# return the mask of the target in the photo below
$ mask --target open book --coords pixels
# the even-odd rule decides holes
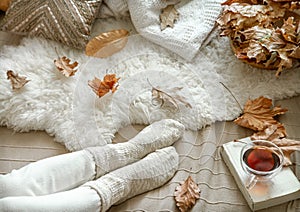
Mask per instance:
[[[291,200],[300,198],[300,183],[299,181],[291,169],[287,167],[285,167],[267,183],[265,182],[258,182],[253,188],[249,189],[245,188],[245,183],[248,177],[246,173],[243,169],[240,162],[240,153],[242,148],[245,144],[241,142],[227,142],[229,143],[223,144],[221,153],[224,160],[229,169],[233,176],[239,188],[243,194],[249,206],[253,210],[258,210],[280,204]],[[246,142],[250,140],[250,138],[239,139]]]

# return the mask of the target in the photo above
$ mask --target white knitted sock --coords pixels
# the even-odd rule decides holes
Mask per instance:
[[[143,129],[142,131],[133,138],[127,142],[123,143],[113,144],[109,144],[104,146],[98,147],[92,147],[85,149],[92,154],[96,163],[97,169],[97,178],[111,171],[129,164],[134,162],[142,158],[146,155],[154,151],[165,147],[170,146],[177,140],[181,137],[184,131],[184,126],[180,123],[174,120],[170,119],[166,119],[159,121],[152,124]]]
[[[101,211],[107,211],[113,204],[120,203],[132,197],[145,192],[156,188],[161,186],[171,179],[178,167],[178,163],[179,159],[178,155],[174,147],[166,147],[166,148],[158,150],[148,155],[144,158],[139,161],[129,165],[116,170],[99,178],[98,180],[88,182],[82,187],[88,186],[96,190],[99,195],[101,199]]]

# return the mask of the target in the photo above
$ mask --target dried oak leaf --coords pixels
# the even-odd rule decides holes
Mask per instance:
[[[168,27],[169,27],[173,28],[174,26],[175,21],[179,18],[179,13],[174,6],[176,5],[172,4],[162,9],[162,11],[160,15],[160,20],[161,24],[160,27],[162,31]]]
[[[252,140],[266,140],[271,141],[275,139],[282,138],[287,136],[286,131],[283,125],[282,124],[279,124],[275,125],[270,125],[263,130],[264,131],[259,131],[253,134],[251,137]]]
[[[299,33],[300,29],[299,15],[292,11],[298,7],[300,3],[292,4],[293,1],[279,0],[258,1],[232,0],[228,0],[223,3],[224,9],[217,22],[221,30],[220,36],[229,36],[234,45],[232,46],[236,56],[243,61],[260,68],[277,69],[276,76],[278,77],[281,73],[283,69],[287,69],[293,67],[294,63],[298,58],[296,49],[299,45],[300,37]]]
[[[259,62],[264,61],[267,59],[267,54],[269,53],[267,49],[262,46],[260,42],[255,41],[251,41],[253,42],[250,42],[248,47],[243,50],[243,53],[246,53],[247,57],[251,59],[255,59],[257,63],[261,63]]]
[[[191,176],[189,176],[186,180],[176,187],[174,194],[177,207],[178,207],[181,212],[185,212],[192,208],[195,204],[197,199],[198,200],[200,198],[200,194],[201,192],[198,186],[193,180]]]
[[[249,128],[255,131],[262,131],[266,128],[271,125],[275,125],[279,128],[283,127],[283,132],[286,136],[286,134],[285,130],[281,123],[274,119],[274,117],[278,115],[283,114],[288,110],[284,109],[279,106],[273,107],[273,109],[271,108],[272,106],[272,100],[262,96],[251,101],[250,98],[246,103],[243,110],[243,114],[241,116],[234,120],[235,123],[239,125],[244,127]]]
[[[123,49],[126,45],[128,40],[129,31],[128,31],[124,29],[120,29],[118,30],[114,30],[107,32],[102,33],[99,35],[90,40],[86,46],[85,52],[87,56],[92,56],[101,58],[105,58],[110,56],[118,52]]]
[[[298,21],[297,29],[296,34],[296,41],[299,45],[300,41],[300,21]]]
[[[283,38],[282,33],[279,29],[267,29],[260,26],[255,26],[246,30],[242,33],[245,37],[247,41],[248,46],[241,51],[242,55],[246,54],[248,58],[256,60],[256,64],[257,63],[263,62],[267,68],[271,64],[276,65],[277,71],[276,76],[279,76],[283,68],[291,68],[293,64],[293,58],[289,57],[290,53],[296,49],[296,45],[292,43],[286,43],[286,40]]]
[[[274,18],[278,16],[283,17],[285,12],[280,11],[275,13],[273,8],[267,5],[251,5],[243,3],[234,3],[229,6],[225,6],[221,16],[217,20],[218,25],[221,29],[221,36],[229,36],[236,39],[241,36],[242,32],[254,26],[259,25],[265,28],[269,27],[273,22]],[[240,41],[244,40],[240,37]]]
[[[300,141],[284,138],[281,139],[277,138],[278,139],[273,139],[272,142],[278,146],[282,151],[284,155],[284,166],[287,166],[292,165],[291,156],[292,153],[300,150]]]
[[[97,95],[99,97],[101,97],[111,91],[113,93],[117,90],[118,86],[117,83],[120,78],[116,78],[116,75],[114,74],[108,74],[104,76],[103,81],[95,77],[94,80],[90,80],[89,79],[88,84],[93,90]]]
[[[286,21],[285,19],[283,26],[280,28],[278,29],[281,31],[282,35],[286,41],[288,41],[294,43],[296,42],[296,34],[297,26],[296,26],[294,21],[294,17],[289,17]]]
[[[72,63],[71,64],[71,60],[65,56],[61,57],[59,57],[53,61],[56,67],[64,76],[69,77],[74,75],[77,71],[78,62],[76,61]]]
[[[300,59],[300,46],[297,46],[292,52],[289,56],[297,59]]]
[[[298,1],[293,1],[291,0],[291,3],[289,8],[291,11],[295,10],[300,9],[300,2]]]
[[[175,87],[164,91],[163,92],[161,88],[155,87],[148,81],[152,88],[152,104],[156,106],[163,107],[171,109],[179,110],[179,103],[183,104],[185,107],[192,108],[191,104],[189,103],[185,97],[177,93],[179,92],[184,88],[182,87]]]
[[[25,79],[28,77],[23,76],[19,76],[18,73],[13,72],[15,71],[9,70],[7,72],[7,79],[10,80],[12,87],[13,90],[16,90],[22,88],[25,84],[29,82],[30,80]]]
[[[234,3],[229,6],[225,6],[225,7],[221,15],[218,19],[217,23],[221,26],[236,27],[243,30],[256,25],[255,23],[260,23],[260,25],[265,26],[270,25],[269,20],[272,20],[277,17],[283,17],[285,13],[284,14],[284,10],[282,11],[277,11],[277,13],[274,13],[274,8],[273,8],[268,5],[251,5],[243,3]]]
[[[253,4],[257,3],[257,0],[228,0],[224,2],[220,5],[230,5],[234,3],[246,3],[250,4],[255,3]]]

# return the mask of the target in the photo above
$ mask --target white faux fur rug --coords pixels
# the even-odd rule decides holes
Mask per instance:
[[[46,130],[50,135],[54,135],[57,141],[65,144],[68,149],[72,151],[81,149],[89,146],[104,145],[111,142],[114,134],[122,128],[131,124],[147,124],[163,118],[173,118],[183,123],[187,129],[196,130],[218,120],[231,120],[239,115],[241,111],[231,95],[219,82],[225,83],[242,106],[248,98],[253,98],[263,95],[275,99],[279,99],[294,96],[300,93],[300,70],[286,70],[277,80],[275,72],[255,69],[236,59],[232,53],[226,38],[214,38],[212,42],[201,51],[191,63],[187,63],[179,57],[137,35],[130,37],[127,45],[122,51],[107,59],[101,59],[86,57],[82,52],[65,47],[53,42],[35,38],[24,38],[19,46],[7,46],[1,49],[0,62],[1,66],[0,83],[0,124],[19,131],[40,130]],[[155,87],[159,87],[162,91],[168,91],[175,87],[182,87],[178,95],[184,98],[192,105],[191,109],[179,103],[179,109],[174,111],[154,106],[151,101],[151,87],[148,81]],[[109,94],[99,99],[88,86],[87,81],[96,77],[101,78],[107,73],[115,73],[120,77],[119,88],[114,94]],[[56,57],[55,47],[61,55],[77,60],[80,64],[79,70],[74,77],[66,78],[58,72],[54,66],[53,61]],[[6,78],[6,73],[8,69],[14,70],[22,76],[27,76],[31,81],[18,91],[12,91],[10,83]]]

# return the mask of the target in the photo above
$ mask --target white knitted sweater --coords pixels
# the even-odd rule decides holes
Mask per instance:
[[[151,41],[168,49],[184,58],[187,60],[192,60],[214,27],[217,18],[222,10],[221,5],[222,0],[184,0],[180,1],[168,0],[170,1],[162,0],[145,0],[141,1],[131,0],[105,0],[102,8],[100,12],[100,17],[105,17],[105,15],[112,15],[116,17],[120,17],[128,14],[128,9],[132,20],[132,21],[137,31],[144,37]],[[169,4],[173,4],[174,2],[178,2],[175,7],[178,11],[180,15],[173,28],[169,27],[162,31],[161,32],[159,16],[162,9]]]

